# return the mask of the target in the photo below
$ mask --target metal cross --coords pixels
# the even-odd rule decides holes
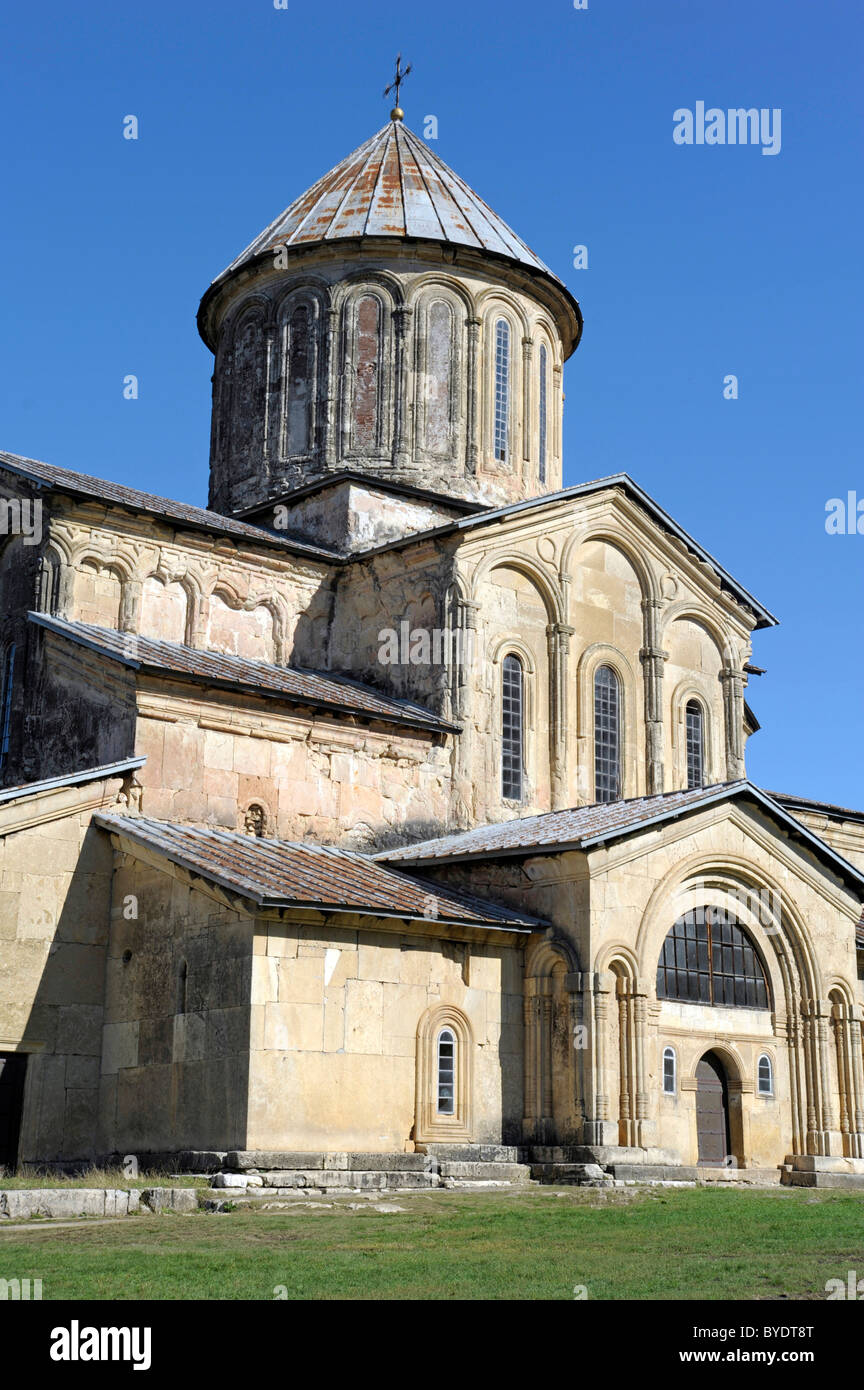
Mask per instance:
[[[401,67],[401,53],[398,53],[396,63],[395,78],[393,82],[385,88],[383,95],[387,98],[391,92],[395,92],[395,106],[399,107],[400,103],[399,98],[401,85],[412,70],[412,65],[409,63],[403,70]]]

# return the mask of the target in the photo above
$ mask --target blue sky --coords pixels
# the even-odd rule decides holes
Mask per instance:
[[[437,150],[571,286],[587,320],[582,344],[566,369],[565,484],[626,470],[782,620],[780,627],[755,638],[753,659],[769,673],[751,682],[747,696],[764,728],[749,745],[749,775],[766,787],[864,806],[862,587],[864,535],[827,536],[825,501],[864,488],[861,441],[862,14],[854,0],[727,0],[722,5],[680,0],[592,0],[578,12],[570,0],[409,6],[382,0],[274,9],[273,0],[153,0],[134,6],[91,0],[82,8],[48,1],[7,10],[0,80],[3,209],[0,230],[4,331],[0,345],[0,447],[201,504],[206,501],[211,358],[195,331],[195,311],[207,283],[294,197],[385,122],[390,106],[381,97],[398,48],[415,64],[403,96],[407,124],[422,134],[424,116],[439,118]],[[782,146],[773,157],[752,146],[674,144],[673,111],[707,106],[781,109]],[[127,372],[141,380],[138,401],[122,399]],[[121,138],[128,113],[139,117],[139,140]],[[573,269],[572,247],[588,247],[588,269]],[[723,399],[726,375],[739,377],[738,400]]]

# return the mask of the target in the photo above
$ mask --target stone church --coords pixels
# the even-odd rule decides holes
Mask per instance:
[[[7,527],[0,570],[0,1163],[84,1163],[130,1153],[182,1165],[348,1174],[400,1171],[500,1179],[530,1163],[535,1177],[690,1175],[840,1186],[864,1182],[863,1003],[864,813],[759,789],[746,778],[746,743],[760,728],[748,702],[753,632],[775,625],[773,614],[625,473],[563,487],[562,366],[580,344],[583,318],[574,296],[507,224],[405,124],[397,107],[386,125],[289,206],[204,292],[197,325],[214,358],[209,507],[203,509],[17,455],[0,453],[0,496],[8,518],[41,512],[38,536]]]

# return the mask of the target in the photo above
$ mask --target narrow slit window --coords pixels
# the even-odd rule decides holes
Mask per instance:
[[[699,788],[704,785],[704,720],[702,706],[698,701],[692,700],[687,703],[685,712],[686,722],[687,783],[688,789]]]
[[[506,320],[501,319],[496,323],[495,338],[494,456],[497,461],[506,461],[508,457],[509,433],[510,361],[510,329]]]
[[[539,354],[539,483],[545,483],[547,474],[547,348],[541,344]]]
[[[595,798],[597,802],[612,802],[620,798],[620,684],[616,674],[609,666],[601,666],[596,672],[594,684],[594,750]]]
[[[524,679],[522,663],[519,658],[511,654],[504,658],[502,672],[502,796],[510,800],[521,801],[523,792],[524,748]]]
[[[455,1115],[455,1054],[456,1042],[454,1034],[451,1030],[445,1029],[438,1035],[437,1052],[437,1110],[440,1115]]]
[[[677,1089],[676,1084],[676,1056],[674,1050],[670,1047],[666,1047],[663,1052],[663,1090],[664,1094],[675,1094]]]

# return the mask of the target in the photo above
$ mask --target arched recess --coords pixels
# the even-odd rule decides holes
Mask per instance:
[[[474,1041],[470,1022],[462,1011],[450,1004],[443,1004],[427,1010],[419,1021],[416,1044],[416,1071],[414,1142],[471,1142],[474,1132]],[[452,1034],[454,1041],[453,1070],[453,1104],[450,1110],[439,1109],[439,1038],[444,1029]]]
[[[211,650],[247,659],[274,664],[276,660],[276,628],[272,603],[265,598],[240,600],[225,584],[217,584],[209,596],[209,612],[206,647]]]
[[[264,455],[269,432],[268,422],[269,390],[271,367],[271,322],[272,306],[269,301],[257,296],[244,301],[231,325],[230,372],[231,393],[228,417],[230,432],[230,457],[238,479],[248,476]]]
[[[582,1019],[581,977],[577,956],[571,945],[563,940],[552,941],[545,937],[532,938],[526,953],[524,982],[524,1105],[523,1136],[526,1142],[542,1144],[573,1144],[581,1141],[586,1089],[585,1068],[590,1068],[592,1023]]]
[[[492,295],[484,294],[478,297],[478,314],[482,323],[482,341],[480,379],[481,433],[481,466],[483,471],[494,474],[521,474],[523,452],[523,431],[528,427],[523,410],[523,341],[530,336],[529,322],[524,310],[515,298],[496,289]],[[502,450],[496,446],[496,394],[500,411],[502,389],[506,389],[506,445],[503,458],[498,456]],[[502,348],[506,348],[506,374],[502,375]],[[506,334],[503,339],[498,328],[499,323],[506,325]]]
[[[186,642],[189,617],[189,600],[187,590],[179,580],[172,580],[156,572],[145,577],[142,585],[138,627],[138,635],[182,644]]]
[[[698,702],[702,714],[703,750],[703,785],[708,785],[725,780],[723,733],[723,713],[716,686],[713,690],[705,679],[695,672],[679,682],[672,691],[670,702],[671,757],[669,765],[671,772],[671,790],[688,788],[687,737],[687,706],[692,701]]]
[[[728,1109],[728,1153],[723,1154],[721,1163],[712,1166],[739,1168],[748,1166],[750,1152],[749,1115],[747,1099],[755,1090],[753,1079],[748,1074],[741,1056],[734,1044],[714,1039],[706,1039],[704,1049],[697,1049],[692,1068],[681,1077],[680,1086],[682,1093],[692,1095],[693,1102],[690,1113],[691,1123],[691,1151],[695,1160],[699,1154],[698,1109],[699,1063],[704,1059],[713,1060],[722,1071],[726,1094],[725,1098]]]
[[[812,1016],[821,995],[821,972],[804,918],[789,892],[788,885],[738,854],[724,855],[722,859],[711,853],[690,855],[672,867],[653,891],[638,931],[636,950],[641,975],[646,976],[654,999],[657,964],[667,933],[681,915],[698,906],[717,906],[736,918],[753,939],[768,975],[774,1041],[778,1048],[784,1047],[788,1058],[793,1153],[818,1153],[826,1150],[825,1089],[821,1074],[818,1019]],[[753,1090],[753,1078],[742,1072],[744,1090]]]
[[[304,280],[291,286],[275,306],[274,361],[269,384],[270,405],[268,411],[270,433],[269,454],[283,461],[308,457],[317,451],[321,429],[320,404],[323,394],[321,383],[325,348],[323,326],[326,320],[325,296],[317,281]]]
[[[127,578],[122,568],[113,560],[107,560],[95,555],[88,555],[78,559],[76,564],[73,594],[73,616],[76,621],[119,630],[124,588]]]
[[[721,781],[732,775],[727,767],[726,751],[729,738],[727,727],[730,711],[725,695],[723,674],[730,667],[724,649],[725,642],[715,625],[679,606],[678,615],[664,622],[662,642],[666,655],[664,678],[669,697],[664,719],[668,729],[666,753],[667,766],[672,769],[671,790],[687,788],[684,712],[688,698],[698,698],[713,733],[711,745],[712,780]]]
[[[395,381],[394,363],[395,359],[394,331],[397,302],[391,283],[381,276],[365,276],[360,280],[352,279],[339,296],[340,343],[338,377],[341,456],[346,459],[391,459],[394,451],[395,403],[403,385]]]
[[[864,1158],[864,1070],[862,1066],[861,1027],[862,1008],[857,1004],[847,983],[842,981],[831,982],[828,993],[831,1042],[829,1053],[828,1081],[831,1097],[833,1117],[840,1134],[841,1151],[843,1155],[854,1158]]]

